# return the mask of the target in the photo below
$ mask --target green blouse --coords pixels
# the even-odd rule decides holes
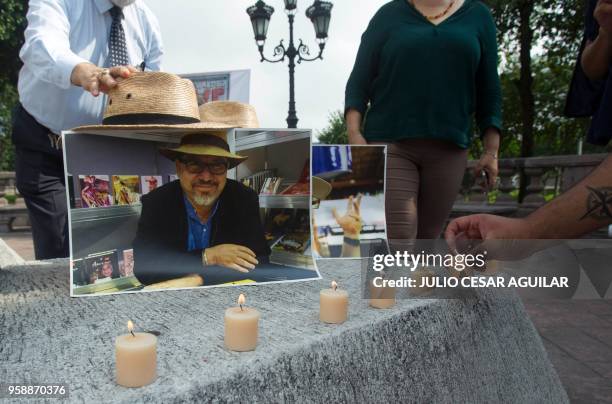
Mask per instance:
[[[370,106],[365,122],[364,136],[370,141],[395,141],[411,138],[427,138],[448,140],[466,149],[471,145],[474,115],[482,134],[490,127],[501,129],[501,90],[497,67],[496,27],[489,9],[478,0],[466,0],[459,10],[437,26],[431,23],[406,0],[393,0],[382,7],[373,18],[363,36],[354,67],[346,87],[345,109],[357,109],[364,115],[369,102]]]

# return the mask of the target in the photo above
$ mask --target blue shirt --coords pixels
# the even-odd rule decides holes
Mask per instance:
[[[188,243],[187,248],[189,252],[197,250],[202,250],[209,247],[210,243],[210,235],[212,228],[212,220],[217,211],[219,204],[219,200],[215,205],[207,221],[203,223],[198,216],[195,209],[186,196],[184,196],[184,201],[187,213],[188,223]]]
[[[30,0],[27,15],[28,26],[25,31],[25,41],[19,55],[24,64],[19,75],[18,87],[21,104],[38,122],[57,134],[74,126],[101,123],[106,96],[95,97],[81,88],[71,84],[70,78],[75,65],[88,61],[100,67],[108,66],[108,41],[112,19],[109,11],[114,5],[108,0]],[[158,21],[143,0],[139,0],[123,9],[122,25],[125,31],[127,52],[130,64],[135,66],[145,62],[147,70],[160,70],[163,49]]]

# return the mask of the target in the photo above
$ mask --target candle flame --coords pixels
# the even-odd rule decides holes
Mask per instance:
[[[128,330],[131,334],[132,333],[134,329],[134,325],[132,321],[130,320],[128,320],[127,325]]]
[[[336,291],[338,287],[338,285],[336,281],[334,281],[336,280],[332,281],[331,285],[333,290]]]
[[[238,300],[238,305],[242,306],[243,305],[245,304],[246,299],[244,294],[240,294]]]

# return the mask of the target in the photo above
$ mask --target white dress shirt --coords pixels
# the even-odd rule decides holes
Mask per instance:
[[[109,37],[112,18],[109,11],[114,5],[108,0],[30,0],[27,15],[28,25],[25,32],[25,42],[19,54],[24,64],[20,72],[18,86],[20,100],[23,106],[38,122],[57,134],[80,125],[101,123],[106,97],[101,95],[97,97],[71,84],[70,78],[75,65],[84,62],[90,62],[101,67],[108,67]],[[137,1],[123,9],[124,18],[122,23],[125,34],[130,65],[137,66],[144,62],[147,70],[160,70],[163,51],[159,26],[155,16],[142,0]]]

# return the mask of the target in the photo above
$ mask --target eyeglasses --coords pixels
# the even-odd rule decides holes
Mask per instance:
[[[214,175],[221,175],[227,172],[229,163],[226,160],[222,161],[218,161],[209,163],[205,163],[200,161],[192,160],[179,160],[185,167],[187,171],[191,174],[200,174],[207,170]]]

